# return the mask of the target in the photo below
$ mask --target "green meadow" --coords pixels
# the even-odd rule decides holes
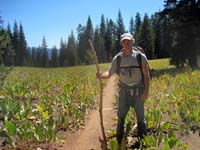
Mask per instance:
[[[196,138],[199,138],[200,132],[200,70],[192,70],[189,68],[176,68],[173,66],[169,65],[169,59],[161,59],[159,60],[151,60],[149,64],[152,70],[152,76],[150,88],[150,94],[148,98],[145,103],[145,113],[148,130],[148,134],[143,139],[139,141],[140,144],[138,148],[143,149],[155,150],[156,149],[169,150],[173,149],[178,150],[189,149],[190,145],[186,142],[184,140],[189,133],[196,134]],[[131,145],[138,141],[135,137],[136,130],[133,126],[137,123],[134,110],[130,109],[125,121],[125,130],[126,128],[125,136],[126,142],[123,143],[125,148],[125,143]],[[110,131],[110,137],[112,137],[109,142],[110,149],[114,150],[117,149],[117,143],[116,138],[112,138],[116,133],[116,131]]]
[[[48,68],[13,67],[12,70],[6,69],[1,69],[0,100],[0,115],[5,124],[0,126],[0,133],[1,138],[7,138],[7,147],[19,147],[24,145],[28,142],[49,142],[58,140],[56,135],[59,130],[68,130],[79,127],[84,125],[84,119],[88,109],[93,109],[98,100],[98,95],[99,85],[95,75],[96,69],[94,64],[89,66],[82,66],[63,68]],[[148,127],[148,134],[140,143],[141,148],[147,147],[147,149],[162,149],[166,150],[175,149],[188,149],[188,145],[182,141],[179,135],[191,131],[196,132],[200,132],[200,72],[199,70],[192,70],[189,68],[179,69],[169,65],[169,59],[161,59],[159,60],[153,60],[149,62],[150,67],[153,71],[153,76],[151,80],[150,94],[148,99],[145,104],[146,114],[146,119]],[[135,122],[134,112],[132,109],[126,119],[126,138],[128,139],[134,131],[132,128]],[[109,140],[110,149],[114,149],[117,147],[115,137]],[[101,64],[101,70],[106,70],[110,64]],[[115,134],[115,130],[110,133]]]

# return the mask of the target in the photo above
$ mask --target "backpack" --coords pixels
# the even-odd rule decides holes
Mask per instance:
[[[138,62],[139,66],[135,66],[131,65],[133,66],[128,66],[128,68],[140,68],[142,75],[142,80],[143,80],[142,65],[142,57],[141,59],[142,55],[141,57],[141,52],[138,52],[136,57]],[[125,67],[120,67],[121,61],[122,56],[120,55],[118,55],[116,59],[118,59],[116,61],[117,65],[117,69],[116,72],[119,76],[120,73],[120,69],[124,68]]]
[[[144,52],[142,48],[138,46],[134,46],[133,49],[137,51],[136,57],[137,59],[137,63],[138,61],[139,66],[135,66],[131,65],[133,66],[127,66],[130,68],[140,68],[140,69],[142,76],[142,81],[144,85],[144,77],[142,69],[142,56],[141,56]],[[119,76],[120,72],[120,68],[121,69],[125,67],[120,67],[121,61],[122,56],[120,55],[118,55],[116,59],[117,59],[116,62],[117,64],[117,68],[116,72]],[[152,77],[150,68],[149,67],[150,79]]]

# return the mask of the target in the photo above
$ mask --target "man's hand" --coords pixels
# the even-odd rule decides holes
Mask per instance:
[[[100,76],[103,74],[101,72],[97,72],[96,75],[97,78],[99,79],[103,78]]]
[[[103,72],[98,72],[96,73],[96,77],[99,79],[106,79],[110,78],[112,74],[109,73],[109,71],[104,72],[102,73]]]
[[[140,98],[145,101],[148,97],[148,91],[145,90],[142,94]]]

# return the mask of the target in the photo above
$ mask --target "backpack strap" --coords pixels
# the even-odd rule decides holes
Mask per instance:
[[[121,55],[118,55],[117,58],[116,62],[117,66],[117,68],[116,72],[119,76],[120,72],[120,68],[121,60]]]
[[[139,64],[142,76],[142,80],[144,83],[144,77],[142,67],[142,59],[141,52],[139,52],[136,57],[137,57],[138,64]]]
[[[142,70],[142,57],[140,52],[139,51],[136,57],[139,65]]]

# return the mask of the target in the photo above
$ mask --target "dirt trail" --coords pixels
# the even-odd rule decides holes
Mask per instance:
[[[59,146],[60,148],[57,147],[58,150],[101,150],[101,142],[99,141],[99,137],[103,137],[102,136],[100,125],[99,113],[98,108],[92,111],[91,111],[89,115],[86,119],[86,124],[84,129],[80,129],[80,130],[68,136],[68,134],[63,144]],[[113,119],[116,115],[116,113],[114,109],[114,105],[115,85],[115,78],[113,75],[108,81],[106,87],[104,88],[103,101],[103,111],[104,123],[105,131],[116,128],[116,125],[114,124]]]

